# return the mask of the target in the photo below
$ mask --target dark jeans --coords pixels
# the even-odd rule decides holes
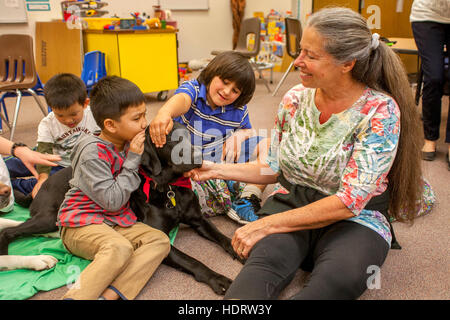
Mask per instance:
[[[450,24],[446,24],[433,22],[413,22],[412,27],[413,33],[422,63],[423,79],[422,112],[424,133],[425,139],[433,141],[438,140],[441,117],[441,101],[443,94],[443,87],[446,79],[450,79],[450,70],[444,71],[444,43],[447,47],[447,53],[450,47]],[[447,122],[445,142],[450,144],[450,115]]]
[[[269,235],[258,242],[253,248],[245,265],[226,293],[225,299],[276,299],[280,293],[292,280],[299,267],[312,272],[309,280],[301,290],[290,299],[357,299],[367,288],[367,282],[372,283],[369,278],[375,274],[370,266],[381,267],[389,251],[389,245],[378,233],[357,223],[349,221],[341,221],[323,228],[286,233]]]
[[[23,177],[28,177],[32,176],[31,172],[26,167],[20,159],[13,157],[9,157],[4,161],[7,167],[10,175],[11,180],[11,184],[14,189],[19,191],[26,195],[32,192],[33,189],[37,182],[37,179],[33,177],[34,178],[20,179]],[[52,175],[65,167],[59,166],[55,166],[57,167],[52,167],[50,174]]]

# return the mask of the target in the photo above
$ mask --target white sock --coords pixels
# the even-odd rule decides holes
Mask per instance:
[[[250,197],[252,194],[256,195],[260,200],[263,192],[255,185],[251,184],[247,184],[244,188],[242,192],[240,197],[242,198],[245,197]]]

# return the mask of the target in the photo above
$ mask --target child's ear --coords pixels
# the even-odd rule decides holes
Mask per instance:
[[[112,119],[107,118],[107,119],[104,120],[104,128],[108,131],[112,133],[116,133],[117,129],[116,124],[115,126],[115,121]]]
[[[86,98],[86,99],[83,105],[83,109],[84,109],[88,106],[90,102],[90,98]]]

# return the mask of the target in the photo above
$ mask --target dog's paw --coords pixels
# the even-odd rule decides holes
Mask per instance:
[[[232,282],[232,280],[226,277],[219,274],[216,274],[213,278],[212,276],[208,282],[208,283],[215,293],[219,295],[224,295],[228,289]]]
[[[36,270],[40,270],[49,269],[54,267],[58,261],[57,259],[52,256],[48,255],[39,255],[35,256],[29,256],[25,257],[24,265],[24,269],[25,268]]]
[[[3,229],[17,226],[23,223],[24,222],[12,220],[10,219],[0,218],[0,230],[4,230]]]

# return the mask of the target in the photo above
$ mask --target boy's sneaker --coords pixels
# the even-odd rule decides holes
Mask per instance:
[[[255,213],[260,210],[261,206],[260,204],[261,200],[256,195],[252,194],[250,197],[246,197],[240,198],[233,202],[232,207],[227,213],[228,217],[237,222],[241,224],[246,224],[253,221],[257,220],[259,218]]]
[[[235,196],[239,192],[240,184],[239,182],[232,180],[225,180],[225,184],[226,183],[231,195]]]

